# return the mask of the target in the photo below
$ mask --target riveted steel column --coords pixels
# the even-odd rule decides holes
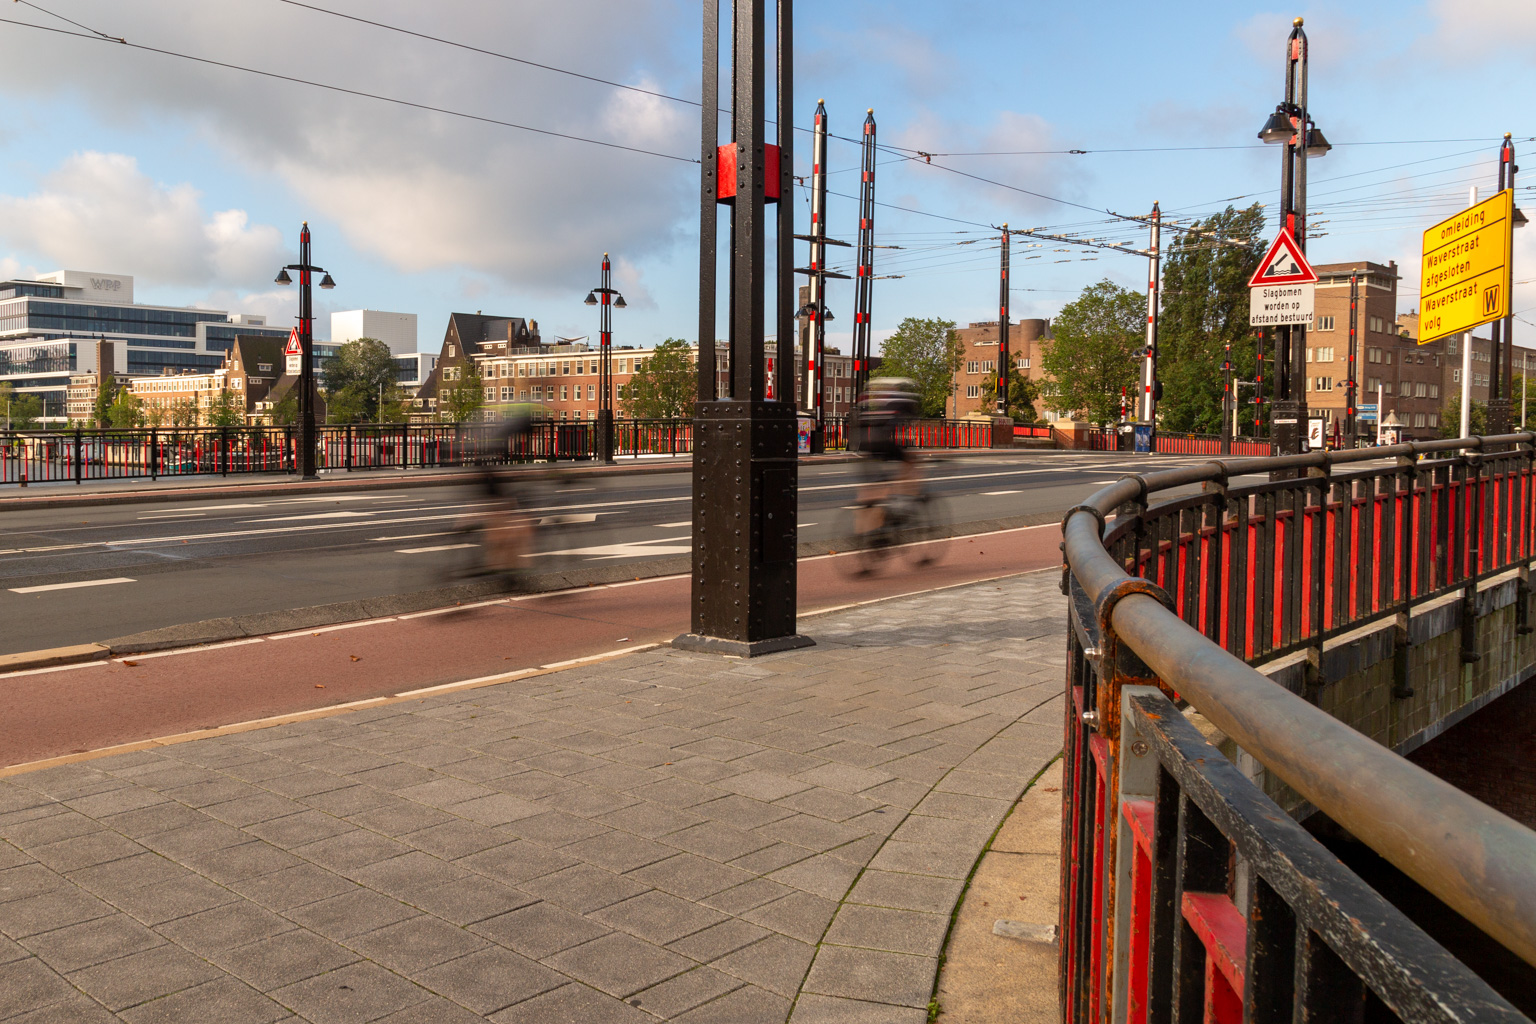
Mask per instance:
[[[673,640],[676,647],[750,657],[812,644],[795,633],[797,468],[793,362],[790,171],[792,167],[791,0],[733,0],[732,141],[717,151],[718,65],[718,6],[706,0],[701,210],[700,391],[695,420],[691,631]],[[728,394],[717,394],[708,341],[714,334],[715,201],[730,204]],[[777,145],[769,148],[765,139],[765,68],[776,69]],[[765,323],[770,295],[776,332],[773,400],[767,399]],[[765,265],[769,194],[777,193],[776,268],[771,280]],[[765,14],[771,3],[776,11],[774,63],[767,62]]]

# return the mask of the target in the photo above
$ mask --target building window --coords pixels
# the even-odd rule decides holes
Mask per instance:
[[[1461,371],[1458,367],[1453,370],[1453,383],[1461,383]]]
[[[1422,382],[1415,383],[1415,397],[1427,397],[1428,393],[1428,386]]]
[[[587,398],[589,402],[595,399],[595,385],[588,384],[587,389]]]
[[[1422,428],[1426,426],[1426,414],[1422,413],[1416,413],[1414,419],[1414,424],[1416,428]]]
[[[974,374],[978,372],[978,361],[972,360],[967,362],[966,367],[966,372],[969,374]]]
[[[1320,316],[1316,318],[1316,322],[1315,329],[1319,331],[1331,331],[1335,330],[1335,316]]]
[[[1377,316],[1368,317],[1368,327],[1369,331],[1377,333],[1385,333],[1385,327],[1384,318]]]
[[[1428,387],[1428,398],[1437,399],[1440,397],[1440,389],[1438,384],[1430,384]]]
[[[568,400],[568,395],[569,385],[560,385],[560,397],[562,401]]]
[[[455,345],[449,342],[446,346],[446,356],[451,357],[456,356]]]
[[[966,399],[975,399],[980,397],[980,387],[977,385],[966,385]]]
[[[1385,395],[1393,395],[1393,383],[1390,381],[1382,381],[1382,393]]]
[[[984,373],[988,373],[995,372],[996,368],[996,360],[986,360],[981,362],[981,371]]]
[[[1367,361],[1370,363],[1381,363],[1381,350],[1377,348],[1368,348],[1367,353]]]
[[[1428,426],[1433,427],[1439,427],[1439,419],[1438,414],[1434,413],[1428,414]]]
[[[489,402],[496,400],[497,389],[493,386],[488,386],[484,388],[485,400]]]
[[[1020,360],[1020,364],[1021,368],[1025,369],[1029,369],[1031,364],[1030,359],[1026,357]]]

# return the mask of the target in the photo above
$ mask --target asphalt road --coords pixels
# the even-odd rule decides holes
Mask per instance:
[[[308,496],[173,501],[114,506],[0,512],[0,654],[99,641],[191,622],[429,590],[449,583],[451,568],[465,556],[452,532],[456,523],[483,506],[486,497],[471,486]],[[690,547],[690,475],[685,471],[663,474],[545,481],[533,493],[533,507],[541,514],[539,565],[552,571],[620,564],[688,553]],[[1063,511],[1122,473],[1182,464],[1179,458],[1048,452],[932,463],[929,478],[951,521],[965,523]],[[863,466],[844,464],[801,468],[798,535],[802,541],[832,541],[846,533]]]

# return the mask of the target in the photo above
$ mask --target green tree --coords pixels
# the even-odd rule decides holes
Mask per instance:
[[[345,343],[324,369],[329,422],[378,422],[383,408],[400,400],[392,354],[384,343],[376,339],[364,337]]]
[[[1029,379],[1020,369],[1017,355],[1010,353],[1009,363],[1010,367],[1008,387],[1009,396],[1007,412],[1017,423],[1033,423],[1037,415],[1034,404],[1041,397],[1037,382]],[[981,386],[983,409],[995,409],[997,400],[998,376],[995,371],[985,378]]]
[[[115,377],[108,375],[100,381],[98,392],[94,403],[93,416],[96,425],[104,429],[109,428],[115,425],[111,417],[111,409],[118,392]]]
[[[299,418],[299,412],[297,396],[297,385],[294,386],[281,399],[274,403],[270,411],[272,425],[292,425],[297,423]]]
[[[240,426],[244,424],[244,402],[236,399],[235,394],[231,389],[226,388],[221,390],[218,397],[209,410],[209,423],[213,426],[223,427]]]
[[[1241,211],[1231,208],[1193,225],[1174,240],[1163,263],[1161,305],[1158,324],[1158,375],[1164,390],[1158,404],[1160,425],[1170,430],[1215,433],[1221,429],[1226,345],[1231,344],[1234,379],[1253,380],[1256,367],[1255,334],[1249,323],[1249,279],[1264,253],[1264,217],[1261,205],[1257,204]],[[1247,414],[1250,426],[1240,425],[1240,432],[1250,431],[1254,406],[1248,404],[1239,415]]]
[[[914,381],[920,399],[922,416],[942,417],[964,354],[964,348],[955,329],[955,322],[941,319],[907,317],[884,343],[879,374],[886,377],[904,377]]]
[[[178,428],[198,426],[200,420],[200,412],[195,400],[188,398],[182,398],[173,403],[169,410],[168,420],[172,427]]]
[[[17,393],[10,383],[0,384],[0,410],[5,416],[11,430],[28,430],[35,429],[44,413],[44,406],[41,398],[35,394]]]
[[[1456,438],[1460,436],[1461,396],[1459,392],[1453,394],[1446,403],[1440,418],[1439,436],[1443,438]],[[1487,408],[1484,402],[1473,399],[1469,417],[1470,431],[1471,435],[1481,435],[1487,432]],[[1378,416],[1386,416],[1386,411],[1378,408]],[[1515,422],[1518,423],[1518,412],[1515,412]]]
[[[469,361],[458,366],[459,379],[449,382],[447,388],[439,387],[439,412],[453,422],[463,422],[473,417],[484,405],[483,381],[477,366]]]
[[[1139,356],[1144,345],[1145,297],[1104,280],[1085,289],[1077,299],[1065,306],[1052,324],[1053,338],[1045,347],[1041,366],[1047,378],[1045,390],[1050,406],[1065,411],[1085,413],[1090,421],[1106,426],[1118,420],[1122,390],[1133,388],[1140,374]]]
[[[635,369],[628,383],[620,388],[619,396],[620,408],[626,416],[639,419],[650,419],[691,417],[697,394],[697,371],[692,359],[692,345],[681,339],[669,338],[658,345],[650,356]]]
[[[142,401],[126,389],[119,389],[107,411],[107,419],[112,427],[127,429],[142,426],[145,420]]]

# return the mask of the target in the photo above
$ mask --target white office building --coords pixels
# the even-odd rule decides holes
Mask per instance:
[[[0,382],[9,382],[18,392],[36,394],[43,399],[45,420],[64,421],[71,375],[96,371],[97,340],[111,341],[115,365],[108,371],[131,376],[149,376],[172,372],[211,372],[221,367],[237,335],[286,337],[289,328],[269,326],[263,316],[192,308],[136,305],[133,276],[62,269],[31,280],[0,281]]]
[[[416,314],[362,309],[331,313],[331,344],[337,346],[364,337],[382,341],[396,357],[418,352],[418,322]]]

